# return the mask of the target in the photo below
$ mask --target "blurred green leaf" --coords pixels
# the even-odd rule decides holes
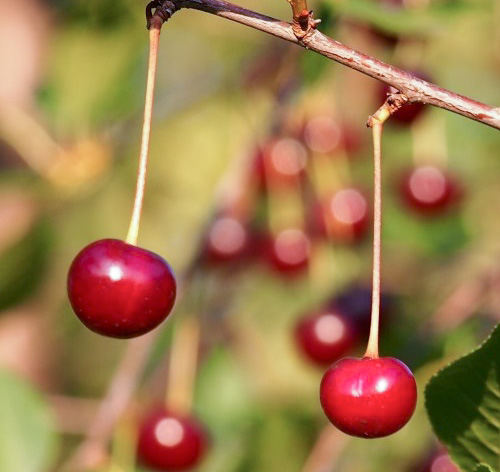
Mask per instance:
[[[476,472],[492,472],[492,469],[486,465],[482,464],[481,464],[473,471]]]
[[[0,287],[0,311],[20,302],[31,295],[32,295],[44,278],[48,264],[51,240],[51,230],[47,218],[41,218],[26,235],[10,247],[0,254]]]
[[[447,446],[451,456],[465,471],[474,470],[478,465],[485,464],[489,466],[492,472],[498,472],[500,468],[500,325],[497,326],[490,337],[479,349],[456,361],[436,374],[427,385],[425,393],[427,410],[435,432],[440,440]],[[478,470],[488,470],[483,468]]]
[[[35,389],[12,374],[5,371],[0,371],[0,470],[6,472],[41,472],[46,471],[53,460],[56,447],[56,439],[53,422],[47,406]]]
[[[340,13],[345,14],[350,18],[372,25],[388,33],[416,36],[427,36],[441,30],[452,21],[455,16],[465,14],[470,10],[488,6],[484,2],[471,2],[464,0],[437,2],[431,2],[429,8],[412,8],[396,7],[392,5],[385,5],[381,2],[370,0],[348,0],[340,3],[338,7]]]

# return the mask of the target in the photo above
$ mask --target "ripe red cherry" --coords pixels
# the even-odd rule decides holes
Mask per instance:
[[[160,324],[169,314],[175,302],[176,290],[176,282],[172,269],[166,261],[153,252],[113,239],[104,239],[92,243],[79,252],[73,261],[69,270],[67,284],[69,300],[77,316],[88,328],[102,335],[119,338],[128,338],[138,336],[151,330]]]
[[[387,436],[397,431],[407,423],[414,412],[417,395],[416,382],[411,372],[403,362],[391,357],[375,358],[365,358],[360,359],[345,358],[338,361],[327,370],[323,377],[320,388],[320,401],[326,415],[335,426],[346,434],[366,438],[375,438]]]
[[[201,461],[207,450],[207,438],[204,428],[194,418],[174,414],[161,407],[151,411],[141,424],[139,432],[137,453],[139,461],[145,466],[162,471],[174,471],[190,469],[195,466]]]
[[[349,243],[359,242],[367,233],[370,226],[371,214],[367,200],[360,190],[353,188],[345,188],[339,190],[319,203],[313,214],[316,221],[312,224],[317,227],[316,232],[329,237],[338,242]]]
[[[446,452],[443,452],[433,457],[428,466],[425,470],[425,472],[460,472],[459,468],[453,463],[450,457]]]
[[[302,138],[307,147],[314,153],[325,154],[330,154],[342,150],[349,152],[354,152],[358,150],[360,146],[360,138],[352,129],[340,124],[332,116],[326,115],[318,115],[309,119],[305,124],[302,131]]]
[[[279,232],[268,240],[266,250],[268,261],[272,269],[281,274],[291,276],[300,274],[309,266],[310,249],[311,244],[307,235],[302,229],[294,228],[288,228]]]
[[[403,201],[411,208],[421,214],[430,215],[440,214],[454,206],[460,199],[462,195],[462,190],[457,180],[450,174],[443,169],[430,165],[416,167],[405,173],[401,179],[399,187]]]
[[[244,223],[235,217],[222,215],[216,218],[212,223],[208,231],[204,251],[204,257],[207,262],[216,265],[222,263],[233,262],[241,259],[247,251],[249,246],[249,237],[247,229]]]
[[[295,327],[295,337],[298,345],[303,354],[310,360],[316,364],[321,365],[329,365],[343,356],[351,349],[353,348],[357,340],[356,328],[348,318],[340,311],[332,309],[323,309],[306,316],[300,319]]]
[[[331,309],[341,312],[348,317],[351,322],[355,324],[357,331],[362,335],[368,334],[370,329],[371,317],[372,289],[361,285],[354,284],[348,287],[333,297],[329,303]],[[390,317],[394,301],[393,295],[387,292],[381,292],[380,297],[380,330],[384,329]]]
[[[264,189],[267,185],[287,185],[296,183],[298,178],[304,175],[307,163],[308,155],[306,148],[299,140],[291,137],[281,137],[272,140],[266,144],[260,152],[256,155],[254,167],[257,180]]]

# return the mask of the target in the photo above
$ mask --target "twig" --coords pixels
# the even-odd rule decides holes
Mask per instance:
[[[355,50],[323,34],[315,29],[311,29],[304,37],[299,39],[294,32],[293,25],[220,0],[174,0],[168,3],[173,4],[177,10],[182,8],[195,9],[216,15],[248,26],[309,49],[378,80],[384,82],[402,92],[409,102],[419,102],[432,105],[458,114],[500,130],[500,108],[494,108],[444,89],[404,71]]]
[[[303,467],[302,472],[330,472],[333,466],[349,441],[350,438],[328,423],[319,434],[317,439]]]
[[[151,333],[129,341],[125,353],[93,420],[87,433],[86,438],[63,466],[61,470],[71,472],[88,469],[96,466],[106,459],[107,455],[106,450],[107,444],[116,423],[129,403],[135,391],[141,373],[148,356],[157,332]]]

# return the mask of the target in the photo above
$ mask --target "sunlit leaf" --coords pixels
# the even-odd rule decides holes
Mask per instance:
[[[56,441],[52,419],[47,406],[35,389],[8,372],[0,371],[0,470],[7,472],[43,472],[47,470],[54,457]]]
[[[431,379],[426,388],[426,405],[429,416],[437,436],[447,447],[451,455],[464,471],[478,470],[485,471],[484,465],[488,465],[492,472],[498,472],[500,468],[500,324],[496,328],[486,342],[477,350],[447,366]]]

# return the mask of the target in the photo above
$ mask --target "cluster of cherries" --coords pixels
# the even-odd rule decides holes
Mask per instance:
[[[225,206],[213,217],[202,241],[197,261],[210,266],[233,264],[258,255],[263,257],[271,269],[280,275],[293,276],[304,273],[309,265],[314,241],[321,238],[337,243],[351,244],[361,242],[369,231],[372,217],[364,191],[352,185],[337,188],[331,193],[316,193],[310,177],[312,159],[330,159],[338,152],[345,154],[355,151],[361,140],[330,116],[317,116],[307,120],[297,132],[274,135],[254,153],[245,181],[248,188],[242,200],[268,201],[281,194],[295,194],[302,207],[302,216],[285,224],[264,229],[255,224],[253,210],[241,200]],[[371,290],[355,287],[299,320],[294,331],[299,348],[308,359],[321,366],[329,366],[320,384],[320,401],[327,417],[338,428],[348,434],[365,438],[383,437],[396,432],[408,422],[415,408],[417,395],[415,379],[406,365],[395,358],[367,355],[360,359],[345,357],[369,330]],[[126,242],[115,239],[103,239],[92,243],[80,251],[71,264],[67,284],[69,299],[78,318],[91,330],[102,335],[118,338],[131,338],[147,333],[163,322],[172,310],[176,295],[176,281],[171,266],[157,254],[136,246],[135,239]],[[193,417],[169,410],[162,406],[151,411],[141,423],[138,440],[138,458],[146,466],[165,471],[186,470],[197,465],[207,450],[208,441],[205,428]],[[413,167],[400,178],[398,190],[404,204],[422,215],[438,215],[452,207],[460,198],[462,191],[459,182],[443,169],[432,165]],[[424,112],[422,105],[407,105],[393,116],[393,122],[410,125]],[[380,90],[384,98],[390,91],[384,88]],[[268,214],[273,210],[268,204]]]
[[[262,226],[262,220],[255,224],[247,211],[239,211],[229,206],[217,213],[208,228],[201,253],[204,261],[211,266],[223,266],[259,258],[275,273],[287,276],[303,274],[309,265],[313,246],[321,238],[338,244],[355,244],[363,241],[370,232],[371,224],[371,206],[365,192],[356,185],[343,186],[328,194],[317,196],[311,189],[309,165],[319,154],[332,155],[341,148],[343,152],[353,149],[359,142],[351,131],[343,130],[333,118],[328,116],[318,116],[308,121],[301,136],[288,136],[273,137],[254,154],[250,170],[252,174],[247,180],[251,192],[260,191],[260,202],[274,198],[272,193],[280,194],[296,191],[304,209],[303,217],[287,223],[272,231]],[[402,172],[395,187],[403,204],[415,214],[429,217],[443,215],[456,206],[462,195],[462,188],[457,178],[445,169],[435,165],[430,164],[414,167]]]

